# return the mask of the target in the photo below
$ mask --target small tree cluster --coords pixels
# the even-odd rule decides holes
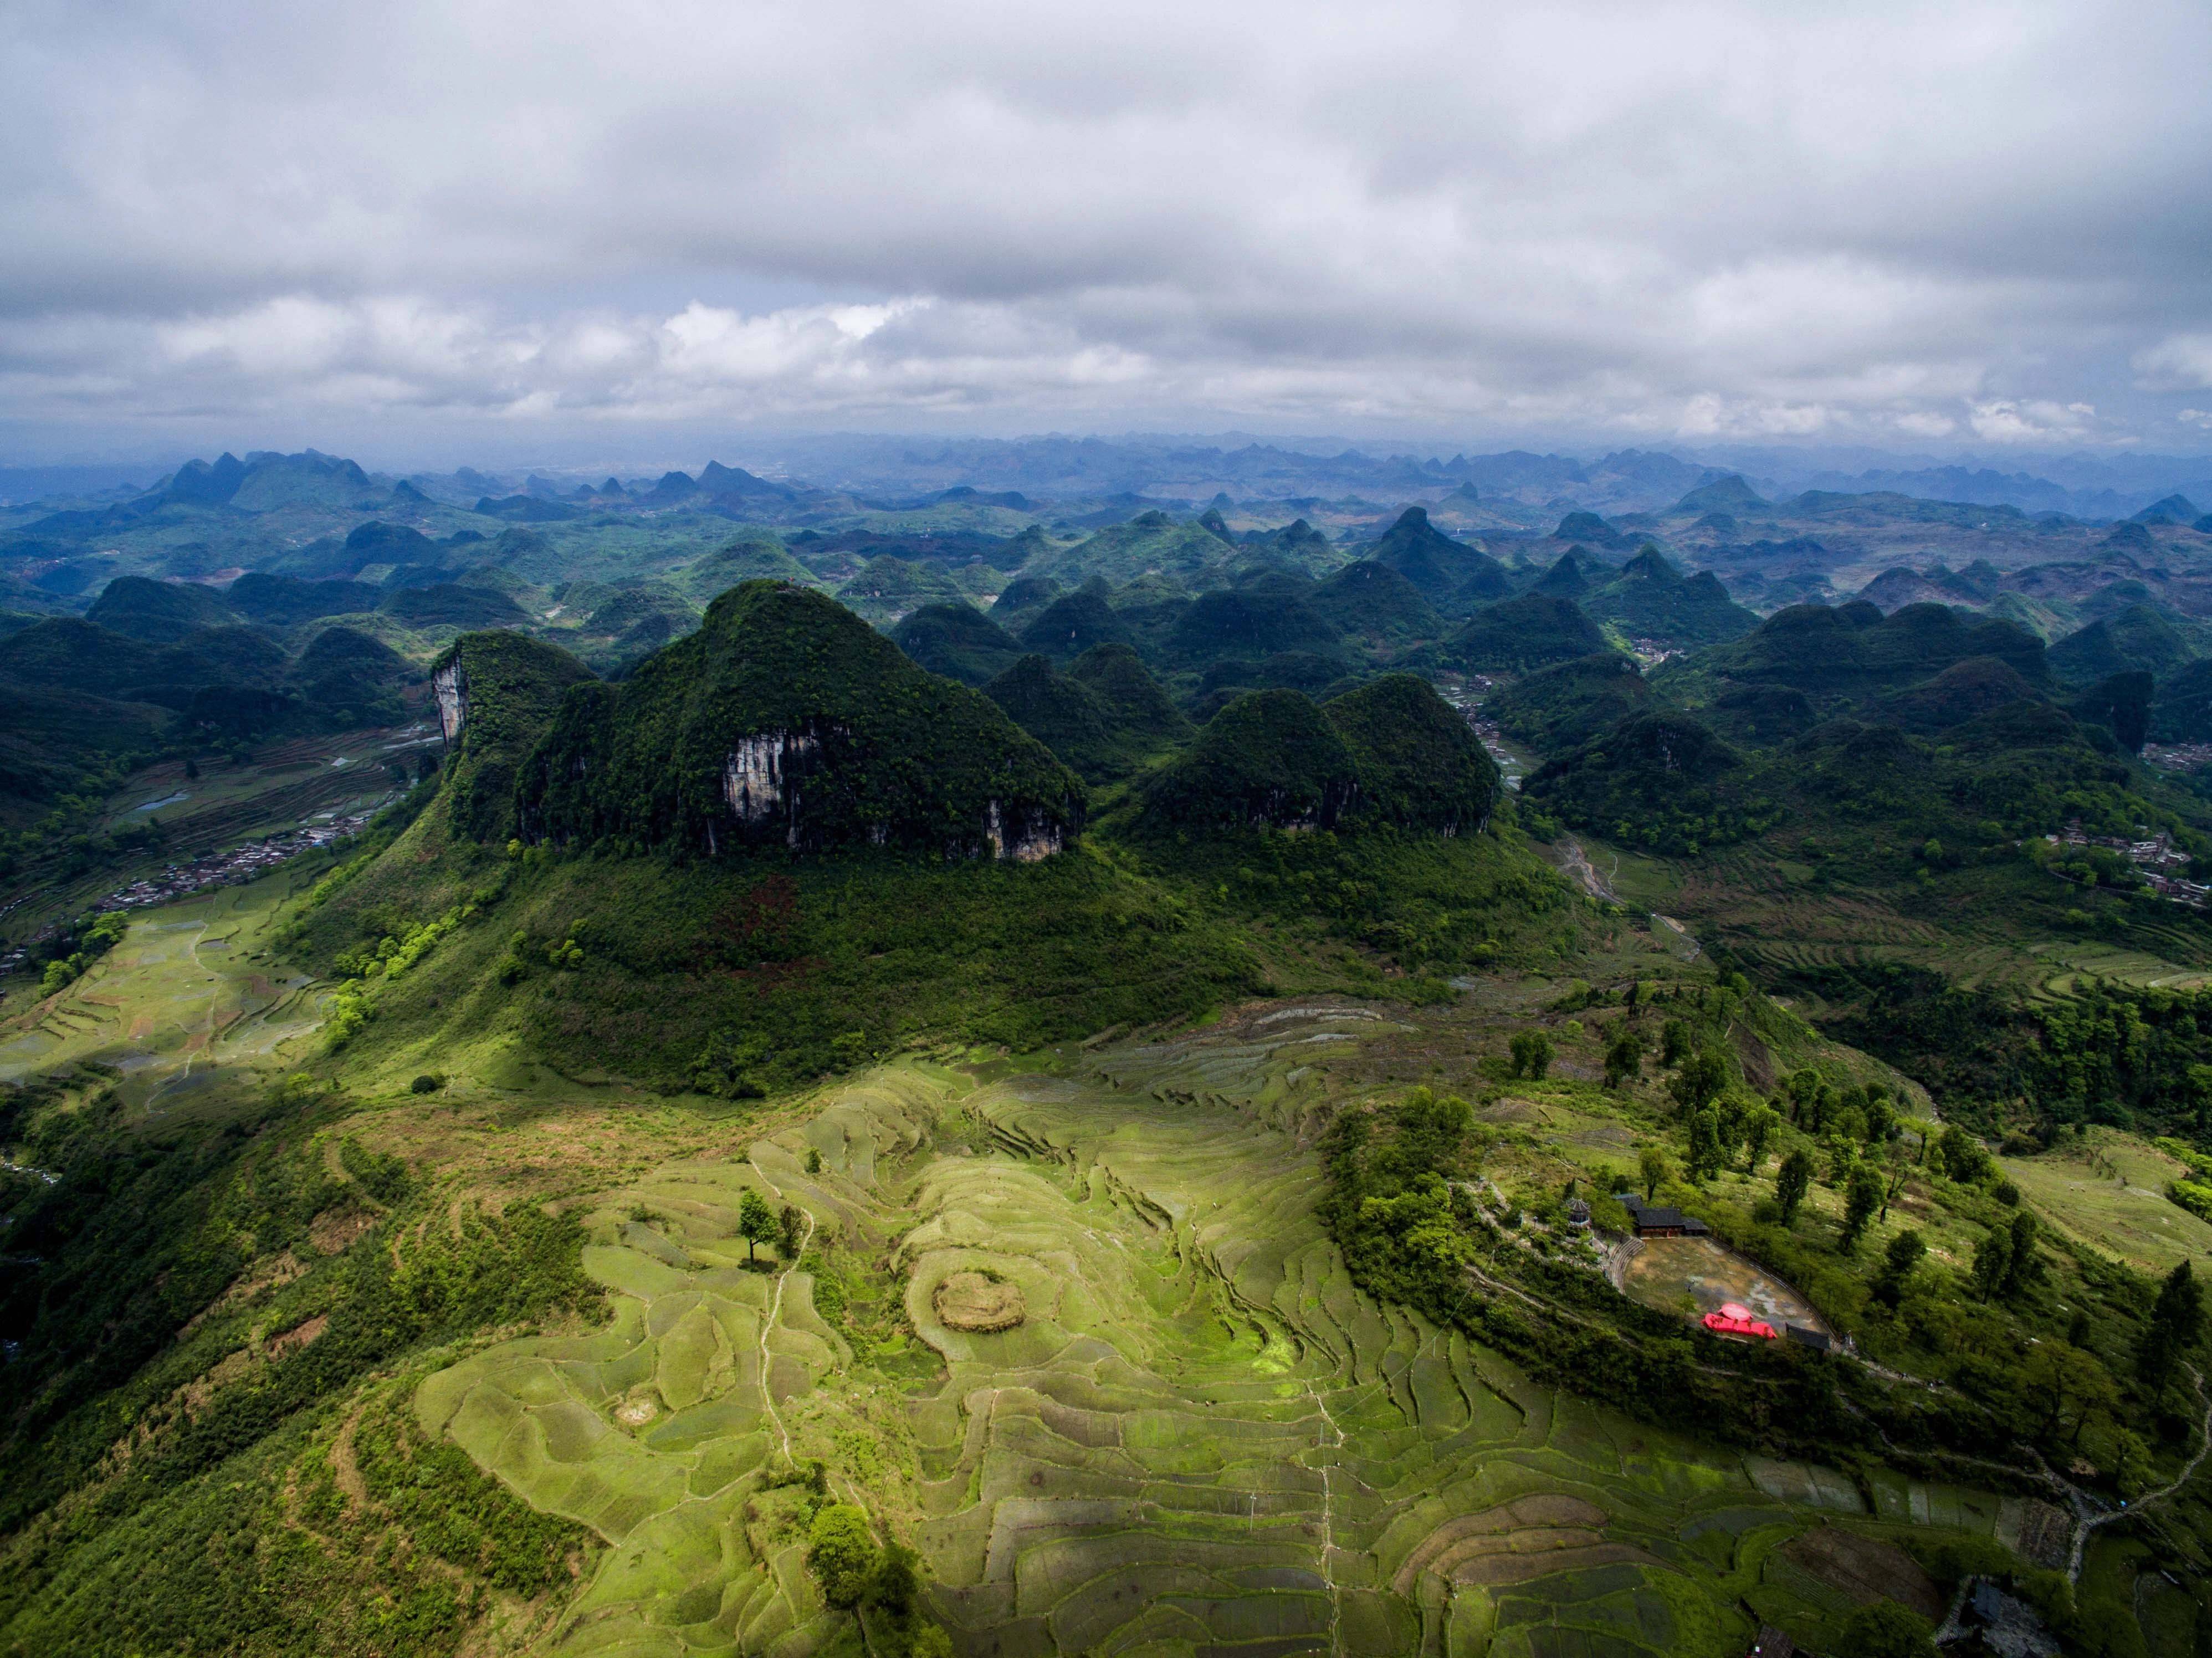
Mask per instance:
[[[1538,1080],[1544,1078],[1554,1057],[1554,1048],[1548,1036],[1540,1031],[1524,1030],[1515,1034],[1509,1044],[1512,1077]]]

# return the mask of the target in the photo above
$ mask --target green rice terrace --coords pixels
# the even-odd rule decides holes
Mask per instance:
[[[979,1652],[1498,1653],[1725,1651],[1750,1639],[1751,1613],[1789,1626],[1855,1601],[1860,1589],[1823,1552],[1829,1521],[1850,1522],[1849,1549],[1917,1582],[1925,1576],[1884,1536],[1899,1529],[2018,1540],[2045,1505],[1897,1477],[1862,1485],[1837,1469],[1712,1451],[1538,1385],[1493,1352],[1358,1292],[1315,1217],[1314,1121],[1327,1098],[1316,1063],[1359,1042],[1371,1014],[1291,1007],[1189,1040],[1102,1049],[1061,1069],[893,1067],[831,1092],[819,1112],[725,1160],[677,1159],[593,1201],[584,1266],[610,1292],[615,1315],[603,1333],[497,1345],[423,1382],[414,1405],[425,1433],[445,1432],[534,1505],[592,1527],[609,1549],[553,1637],[556,1651],[645,1654],[804,1649],[833,1643],[844,1620],[822,1609],[805,1572],[801,1485],[764,1488],[779,1467],[821,1460],[831,1496],[875,1509],[914,1540],[960,1649]],[[797,1265],[772,1277],[746,1271],[738,1210],[747,1191],[802,1207],[815,1224]],[[1018,1287],[1022,1322],[987,1334],[947,1327],[937,1291],[963,1273]],[[920,1349],[848,1334],[855,1291],[897,1300]]]
[[[307,871],[143,914],[110,950],[0,1040],[17,1180],[82,1181],[74,1134],[105,1124],[140,1172],[103,1175],[136,1212],[79,1221],[139,1236],[144,1259],[80,1292],[112,1331],[125,1306],[169,1330],[85,1400],[16,1395],[44,1439],[14,1440],[0,1650],[860,1654],[1438,1655],[1740,1654],[1768,1626],[1824,1653],[1897,1607],[1931,1628],[1972,1572],[2014,1585],[2085,1651],[2193,1651],[2194,1600],[2159,1573],[2197,1499],[2157,1489],[2187,1478],[2201,1431],[2148,1445],[2061,1402],[2076,1455],[2115,1460],[2152,1530],[2107,1527],[2120,1509],[2011,1455],[1886,1367],[1926,1355],[1820,1239],[1847,1221],[1848,1192],[1814,1182],[1792,1233],[1753,1247],[1878,1363],[1851,1381],[1822,1360],[1692,1336],[1702,1267],[1650,1253],[1640,1310],[1605,1285],[1605,1248],[1569,1231],[1558,1194],[1581,1187],[1616,1229],[1609,1191],[1655,1181],[1738,1241],[1759,1239],[1762,1157],[1682,1180],[1638,1159],[1674,1133],[1660,1075],[1598,1080],[1639,1022],[1736,1031],[1747,1078],[1822,1077],[1872,1108],[1885,1078],[1910,1133],[1936,1138],[1913,1084],[1628,932],[1605,964],[1644,995],[1506,975],[1419,1007],[1332,996],[1238,1003],[1213,1019],[1029,1054],[941,1048],[755,1105],[576,1081],[497,1047],[396,1088],[318,1056],[334,988],[276,964]],[[2069,1163],[2027,1156],[2003,1163],[2057,1230],[2045,1289],[2095,1297],[2129,1247],[2082,1218],[2116,1201],[2164,1210],[2142,1270],[2202,1254],[2212,1229],[2142,1185],[2146,1141],[2108,1135]],[[1463,1205],[1459,1306],[1438,1309],[1341,1198],[1455,1108]],[[1868,1230],[1874,1258],[1908,1230],[1945,1270],[1972,1272],[1984,1199],[1936,1175],[1911,1181]],[[2080,1634],[2094,1605],[2136,1605],[2172,1642],[2111,1648]]]

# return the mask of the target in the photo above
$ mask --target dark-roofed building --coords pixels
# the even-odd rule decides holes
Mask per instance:
[[[1825,1353],[1831,1351],[1832,1344],[1830,1337],[1823,1331],[1788,1323],[1784,1327],[1785,1339],[1814,1351]]]
[[[1762,1625],[1753,1644],[1747,1650],[1747,1658],[1794,1658],[1797,1649],[1789,1636],[1771,1625]]]
[[[1630,1213],[1635,1234],[1639,1239],[1650,1237],[1699,1236],[1710,1236],[1710,1228],[1704,1221],[1670,1206],[1648,1205],[1631,1192],[1615,1193],[1616,1198]]]

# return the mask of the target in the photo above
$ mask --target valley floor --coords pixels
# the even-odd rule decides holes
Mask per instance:
[[[1105,1652],[1219,1658],[1418,1653],[1447,1658],[1741,1653],[1766,1623],[1815,1649],[1845,1612],[1887,1594],[1940,1620],[1946,1599],[1903,1543],[1981,1537],[2057,1565],[2072,1518],[2039,1498],[1765,1457],[1672,1435],[1533,1381],[1496,1352],[1360,1292],[1316,1214],[1326,1187],[1317,1141],[1328,1114],[1425,1078],[1458,1087],[1477,1079],[1498,1024],[1544,987],[1476,980],[1455,1007],[1416,1011],[1330,999],[1247,1004],[1208,1026],[1011,1059],[978,1052],[906,1059],[761,1108],[659,1100],[527,1067],[372,1100],[315,1141],[335,1180],[359,1181],[337,1137],[425,1172],[434,1206],[417,1228],[464,1230],[518,1199],[575,1218],[609,1316],[483,1330],[349,1384],[279,1448],[272,1536],[337,1570],[386,1522],[356,1469],[358,1424],[403,1410],[427,1443],[451,1442],[540,1515],[574,1522],[573,1580],[531,1595],[485,1591],[412,1651],[538,1649],[624,1658],[857,1652],[884,1633],[826,1605],[807,1564],[807,1520],[823,1496],[860,1505],[883,1536],[920,1551],[929,1606],[964,1658]],[[277,974],[265,957],[287,876],[148,912],[88,977],[0,1036],[0,1078],[110,1067],[133,1136],[237,1109],[263,1078],[311,1059],[325,987]],[[1530,1156],[1623,1167],[1635,1140],[1577,1078],[1594,1062],[1562,1029],[1561,1076],[1485,1108]],[[131,1546],[107,1538],[81,1545],[0,1629],[0,1651],[40,1629],[61,1630]],[[1021,1321],[994,1332],[953,1327],[939,1291],[960,1274],[1016,1291]],[[756,1249],[738,1232],[746,1193],[801,1212],[802,1242]],[[280,1369],[324,1327],[258,1321],[252,1351]],[[288,1270],[260,1261],[233,1292],[248,1308]],[[1667,945],[1637,934],[1618,942],[1658,962]],[[394,1529],[375,1557],[414,1557]]]
[[[1856,1568],[1924,1578],[1887,1535],[1927,1526],[2020,1540],[2051,1517],[2042,1503],[1705,1448],[1534,1384],[1495,1354],[1358,1293],[1313,1214],[1322,1185],[1309,1134],[1326,1093],[1316,1066],[1372,1032],[1367,1009],[1269,1008],[1203,1035],[1066,1056],[1048,1070],[896,1066],[830,1092],[818,1110],[723,1161],[675,1160],[593,1201],[588,1271],[615,1296],[616,1321],[601,1334],[496,1347],[424,1383],[416,1410],[538,1505],[591,1524],[612,1546],[556,1635],[561,1651],[641,1653],[822,1649],[846,1637],[845,1619],[820,1609],[803,1572],[804,1539],[761,1503],[756,1476],[790,1447],[919,1546],[936,1586],[934,1603],[965,1653],[1656,1653],[1740,1651],[1762,1620],[1805,1633],[1864,1596]],[[748,1187],[803,1206],[819,1223],[811,1261],[883,1265],[916,1338],[943,1360],[937,1379],[861,1354],[818,1309],[805,1265],[780,1281],[744,1271],[735,1208]],[[965,1334],[937,1318],[936,1286],[969,1271],[1018,1285],[1028,1315],[1016,1329]]]

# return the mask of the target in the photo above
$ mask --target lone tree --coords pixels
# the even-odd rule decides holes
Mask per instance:
[[[867,1591],[877,1564],[877,1551],[863,1510],[851,1504],[832,1503],[819,1509],[811,1527],[806,1562],[820,1585],[825,1600],[833,1608],[855,1609]]]
[[[2007,1271],[2002,1286],[2003,1294],[2013,1296],[2036,1281],[2041,1272],[2041,1264],[2034,1251],[2038,1226],[2034,1216],[2024,1210],[2014,1215],[2010,1230],[2010,1251]]]
[[[1975,1289],[1983,1300],[1993,1300],[2002,1293],[2012,1267],[2012,1237],[2008,1230],[1993,1230],[1976,1247],[1972,1277]]]
[[[1669,1090],[1685,1114],[1694,1114],[1718,1096],[1729,1084],[1730,1066],[1727,1053],[1717,1044],[1709,1044],[1683,1057]]]
[[[1515,1077],[1525,1076],[1533,1081],[1543,1079],[1554,1056],[1553,1045],[1547,1035],[1538,1031],[1528,1030],[1516,1033],[1510,1042],[1512,1073]]]
[[[2200,1339],[2204,1324],[2203,1287],[2194,1278],[2191,1264],[2185,1260],[2174,1268],[2163,1283],[2137,1350],[2137,1369],[2143,1380],[2153,1386],[2164,1386],[2181,1357]]]
[[[795,1261],[798,1257],[799,1245],[805,1229],[805,1215],[795,1206],[785,1205],[777,1214],[778,1243],[781,1253],[787,1261]]]
[[[778,1229],[775,1214],[763,1197],[757,1191],[748,1189],[741,1199],[738,1230],[748,1242],[748,1260],[753,1260],[756,1245],[775,1237]]]
[[[1617,1088],[1626,1081],[1636,1079],[1641,1073],[1642,1044],[1638,1035],[1624,1021],[1606,1051],[1604,1060],[1604,1082],[1607,1088]]]
[[[1690,1132],[1690,1171],[1692,1181],[1701,1185],[1717,1175],[1726,1162],[1719,1114],[1711,1109],[1699,1110],[1692,1119]]]
[[[1811,1157],[1802,1148],[1791,1151],[1783,1161],[1776,1175],[1776,1197],[1784,1226],[1792,1224],[1811,1185],[1815,1167]]]
[[[1845,1192],[1845,1213],[1840,1238],[1846,1253],[1854,1251],[1884,1201],[1886,1185],[1879,1173],[1863,1162],[1855,1167],[1850,1175]]]
[[[1899,1232],[1890,1242],[1885,1253],[1884,1264],[1875,1283],[1875,1295],[1893,1309],[1900,1302],[1907,1282],[1926,1253],[1924,1240],[1917,1230],[1909,1229]]]
[[[1670,1171],[1668,1161],[1663,1150],[1656,1145],[1645,1145],[1640,1153],[1640,1169],[1647,1200],[1656,1200],[1656,1190],[1668,1178]]]
[[[1781,1122],[1780,1114],[1771,1106],[1760,1104],[1746,1113],[1743,1119],[1742,1133],[1747,1156],[1746,1172],[1755,1175],[1769,1145]]]

